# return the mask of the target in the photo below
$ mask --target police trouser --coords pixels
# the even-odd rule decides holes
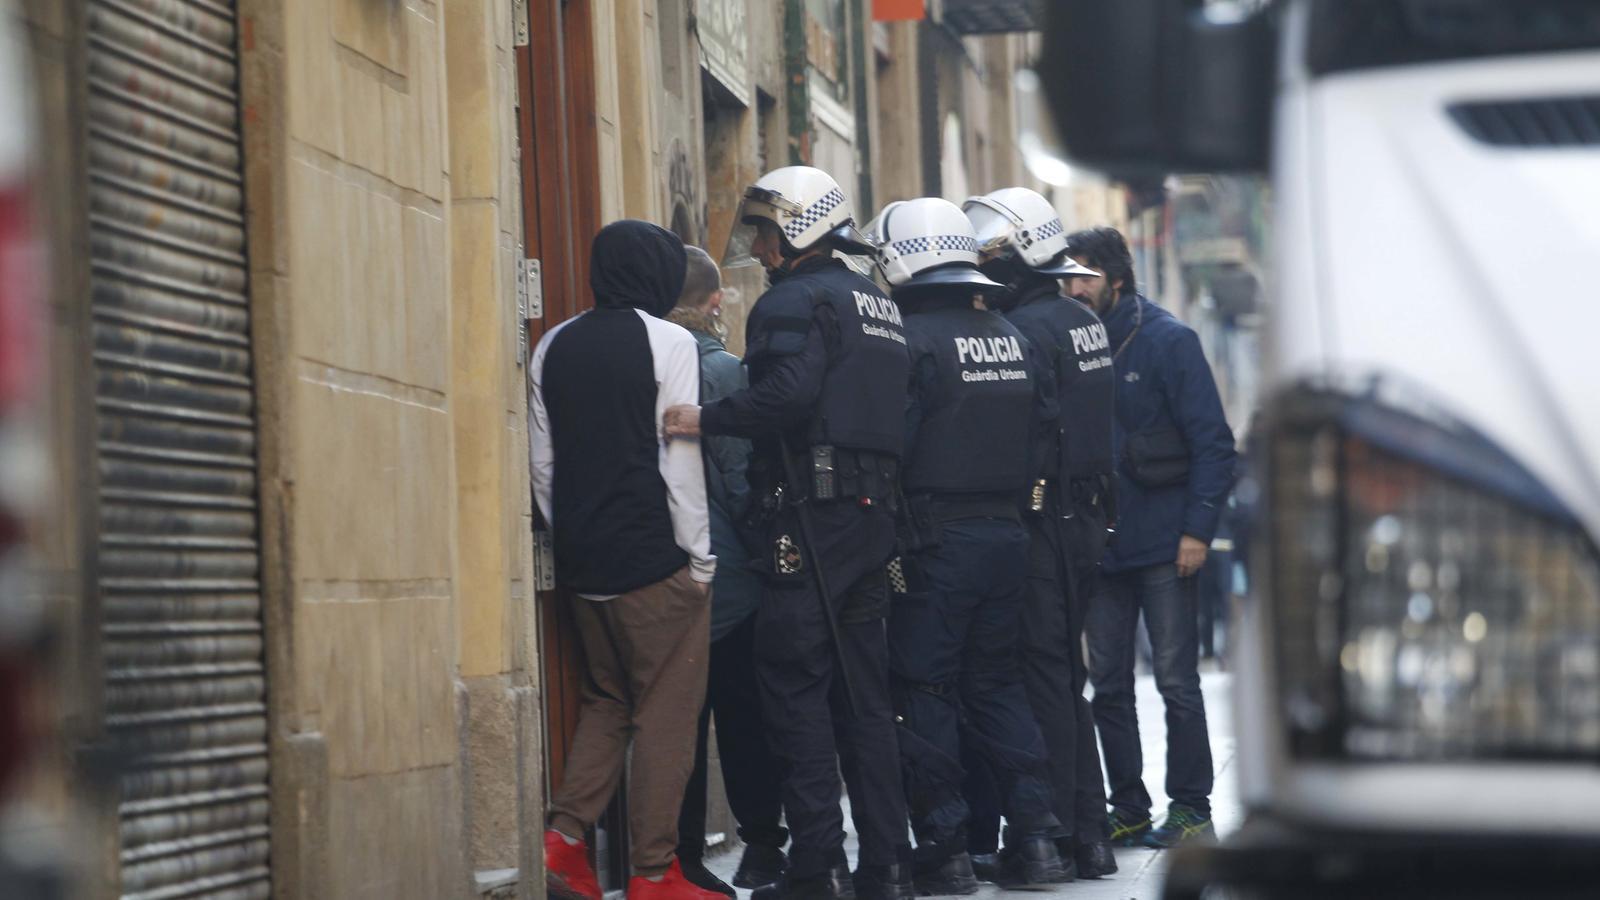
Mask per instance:
[[[888,604],[888,583],[876,546],[892,547],[893,523],[885,512],[851,509],[847,503],[816,505],[815,534],[827,545],[819,561],[802,546],[803,566],[826,565],[840,634],[837,655],[811,573],[774,583],[764,594],[756,619],[756,666],[770,742],[783,773],[783,805],[791,839],[789,876],[803,880],[845,861],[839,778],[842,769],[859,840],[861,866],[896,865],[907,843],[905,801],[901,791],[896,729],[890,700],[883,616]],[[853,711],[839,665],[847,665],[855,702]],[[877,564],[864,567],[859,558],[877,555]]]
[[[1073,515],[1062,522],[1065,548],[1064,553],[1067,575],[1068,643],[1073,674],[1074,734],[1077,750],[1073,760],[1073,792],[1076,823],[1073,832],[1083,842],[1106,839],[1106,791],[1091,702],[1084,696],[1089,677],[1084,637],[1091,602],[1096,593],[1099,566],[1108,542],[1106,508],[1098,500],[1088,501],[1080,497],[1072,503]]]
[[[1062,826],[1059,835],[1087,842],[1105,839],[1106,796],[1091,706],[1084,693],[1088,675],[1082,640],[1095,570],[1105,546],[1105,513],[1097,502],[1074,503],[1071,517],[1029,517],[1028,589],[1023,609],[1022,660],[1025,686],[1047,747],[1053,809]],[[993,852],[998,846],[1000,807],[992,775],[969,756],[967,796],[974,812],[968,845],[973,853]]]
[[[965,849],[969,809],[962,790],[966,775],[961,764],[963,742],[987,763],[996,778],[1003,811],[1018,837],[1052,835],[1059,830],[1045,773],[1045,745],[1027,700],[1018,655],[1028,547],[1027,533],[1017,520],[972,517],[943,523],[937,545],[917,552],[911,560],[912,590],[894,603],[889,622],[890,661],[896,708],[903,722],[901,749],[919,865],[934,863]]]

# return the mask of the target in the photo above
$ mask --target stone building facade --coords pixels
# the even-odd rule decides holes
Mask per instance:
[[[516,272],[522,231],[511,4],[481,0],[150,0],[64,3],[24,2],[42,98],[53,258],[59,527],[46,552],[60,589],[57,759],[71,804],[55,803],[82,897],[154,896],[183,889],[231,889],[235,896],[421,898],[473,896],[480,873],[538,870],[544,782]]]
[[[742,189],[768,168],[802,162],[826,167],[852,194],[863,222],[889,201],[931,194],[951,199],[1032,180],[1019,155],[1013,74],[1038,52],[1023,30],[982,33],[932,6],[919,21],[876,21],[868,0],[20,0],[39,76],[54,279],[52,336],[58,516],[41,541],[56,587],[56,732],[31,791],[76,860],[80,896],[99,898],[227,888],[240,897],[346,898],[539,897],[543,806],[570,734],[580,664],[541,565],[528,481],[524,358],[542,330],[587,307],[587,242],[598,225],[625,216],[657,221],[721,259]],[[756,268],[727,268],[729,345],[742,349],[744,316],[763,286]],[[603,877],[617,888],[626,831],[613,814],[596,835]],[[1057,199],[1092,216],[1110,206],[1079,187]],[[713,832],[734,833],[724,805],[714,803]]]

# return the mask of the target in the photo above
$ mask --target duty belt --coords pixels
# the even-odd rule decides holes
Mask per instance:
[[[958,494],[928,495],[919,499],[926,503],[927,515],[936,524],[940,525],[956,520],[972,518],[996,518],[1016,521],[1021,518],[1016,496],[1010,493],[963,495]],[[915,499],[913,505],[919,505]]]
[[[815,501],[834,501],[855,502],[865,506],[882,504],[892,508],[899,471],[899,461],[894,456],[874,451],[835,447],[830,445],[815,445],[810,448],[805,463],[810,476],[810,484],[800,486],[804,495]]]

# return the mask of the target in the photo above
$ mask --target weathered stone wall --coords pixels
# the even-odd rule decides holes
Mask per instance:
[[[247,173],[261,438],[261,485],[273,712],[274,872],[278,892],[295,897],[454,897],[473,893],[472,871],[537,864],[524,845],[524,802],[539,795],[538,732],[526,587],[530,580],[525,418],[514,322],[518,194],[507,4],[482,0],[241,0]]]

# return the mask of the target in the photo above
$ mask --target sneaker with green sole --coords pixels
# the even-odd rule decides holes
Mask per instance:
[[[1152,829],[1152,821],[1147,814],[1141,815],[1115,809],[1108,814],[1107,823],[1107,831],[1109,835],[1109,842],[1114,846],[1132,847],[1139,846],[1141,841]]]
[[[1207,842],[1215,840],[1215,830],[1211,817],[1184,805],[1174,803],[1169,806],[1167,815],[1160,826],[1148,831],[1143,838],[1143,843],[1147,848],[1166,849],[1193,842]]]

